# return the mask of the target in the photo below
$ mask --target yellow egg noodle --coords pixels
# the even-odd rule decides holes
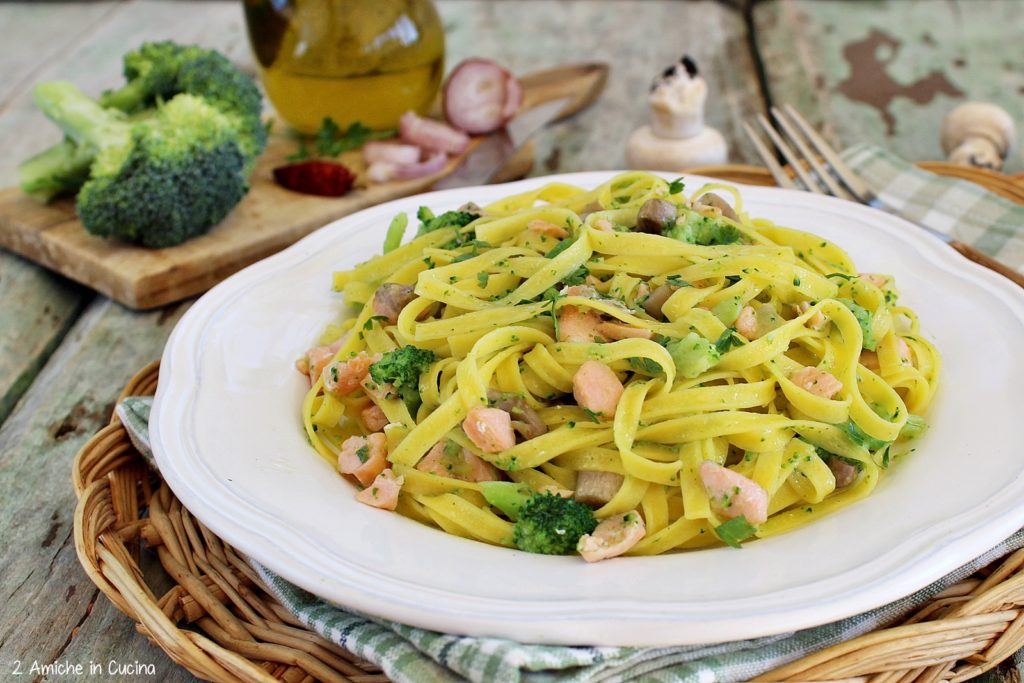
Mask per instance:
[[[558,182],[462,211],[464,226],[422,214],[421,235],[347,271],[334,273],[333,286],[358,313],[330,327],[300,364],[313,383],[301,407],[306,433],[314,448],[336,467],[347,440],[380,431],[387,467],[399,483],[397,512],[464,538],[513,547],[513,520],[485,500],[482,481],[497,478],[570,497],[592,472],[613,489],[591,504],[597,521],[632,512],[641,518],[645,533],[625,554],[650,555],[735,542],[721,531],[735,515],[732,496],[752,492],[767,502],[766,518],[747,533],[761,538],[792,530],[870,494],[893,461],[909,452],[935,390],[941,360],[910,309],[898,304],[893,277],[859,273],[846,253],[826,239],[748,216],[736,189],[715,183],[685,195],[681,183],[631,171],[590,190]],[[498,405],[538,419],[543,425],[500,448],[487,447],[468,427],[471,410]],[[387,353],[409,345],[432,353],[412,392],[376,383],[365,368]],[[406,286],[398,309],[381,314],[381,286]],[[618,394],[610,411],[595,411],[584,407],[610,383]],[[649,213],[655,209],[671,214],[652,232]],[[338,382],[337,369],[356,372],[356,384]],[[709,477],[709,472],[726,477],[725,495]],[[357,439],[359,463],[366,462],[367,441]]]

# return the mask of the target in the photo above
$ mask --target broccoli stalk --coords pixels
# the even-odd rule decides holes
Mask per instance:
[[[666,348],[673,359],[677,372],[682,377],[694,379],[720,361],[720,353],[715,344],[692,332],[680,340],[669,342]]]
[[[105,109],[68,82],[40,83],[32,92],[37,105],[85,153],[94,155],[87,180],[78,194],[77,207],[80,220],[89,232],[155,247],[171,246],[204,232],[222,219],[246,193],[248,186],[244,169],[247,158],[240,145],[240,132],[227,116],[197,97],[179,94],[156,111],[154,115],[135,122],[119,112]],[[46,182],[45,178],[32,178],[24,168],[22,178],[30,186]]]
[[[486,482],[481,484],[481,490],[488,503],[496,507],[515,522],[513,529],[513,542],[520,550],[540,554],[563,555],[575,552],[580,537],[593,532],[598,522],[590,508],[575,500],[547,492],[535,493],[527,486],[511,482]]]
[[[45,203],[61,195],[75,194],[88,177],[90,168],[95,155],[92,149],[79,145],[69,139],[65,139],[56,145],[26,160],[18,168],[21,189],[36,199]]]

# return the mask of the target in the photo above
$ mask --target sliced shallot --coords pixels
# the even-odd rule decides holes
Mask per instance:
[[[431,175],[441,171],[445,166],[447,162],[447,155],[442,152],[436,152],[425,160],[417,163],[400,165],[395,168],[395,178],[401,180],[413,179]]]
[[[399,126],[400,136],[404,142],[423,147],[432,150],[454,154],[458,154],[465,150],[469,143],[469,138],[465,133],[439,121],[420,117],[411,111],[407,111],[401,118]]]
[[[421,151],[419,146],[386,142],[370,141],[363,146],[363,157],[367,164],[371,165],[380,162],[399,165],[416,163],[420,161]]]
[[[454,126],[471,134],[487,134],[499,129],[519,111],[523,93],[521,85],[511,73],[491,60],[475,58],[463,61],[451,73],[444,87],[443,106],[446,119]]]

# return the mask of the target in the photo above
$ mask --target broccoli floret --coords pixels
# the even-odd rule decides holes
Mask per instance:
[[[101,104],[88,99],[68,83],[42,83],[33,91],[37,106],[65,132],[67,139],[24,162],[19,169],[22,189],[43,201],[76,192],[101,171],[108,181],[113,170],[135,185],[113,184],[109,195],[92,187],[89,207],[83,216],[83,202],[79,196],[79,213],[90,232],[140,242],[148,246],[169,246],[203,232],[224,217],[249,189],[246,181],[266,143],[266,129],[260,121],[262,102],[256,83],[216,51],[164,42],[148,43],[124,56],[124,72],[129,84],[118,90],[104,94]],[[173,104],[184,95],[191,95],[194,100]],[[132,192],[152,192],[156,187],[157,197]],[[151,155],[172,152],[171,158]],[[192,169],[189,156],[197,155]],[[241,157],[240,174],[235,159]],[[206,108],[197,107],[196,97]]]
[[[854,314],[861,329],[863,340],[862,345],[864,349],[874,351],[877,347],[877,342],[873,334],[872,321],[871,313],[866,309],[849,299],[843,298],[836,299],[845,306]]]
[[[417,218],[422,222],[416,235],[421,235],[448,227],[462,227],[472,222],[481,216],[477,213],[462,211],[448,211],[436,217],[428,207],[423,206],[418,209]]]
[[[196,46],[179,45],[169,41],[146,43],[124,56],[124,74],[128,83],[120,89],[104,93],[99,101],[102,106],[130,113],[153,106],[156,102],[184,93],[201,97],[223,113],[231,115],[242,132],[240,139],[243,149],[251,161],[261,153],[266,143],[266,129],[261,120],[262,97],[254,81],[218,52]]]
[[[413,413],[421,401],[418,388],[420,375],[435,361],[435,354],[431,351],[409,345],[383,354],[381,360],[371,365],[369,371],[370,375],[374,382],[380,384],[391,383],[398,391],[403,400]]]
[[[741,237],[741,231],[731,222],[722,218],[713,218],[691,210],[682,210],[681,216],[672,227],[665,231],[666,236],[682,241],[703,246],[732,244],[739,241]]]
[[[78,194],[77,205],[80,220],[89,232],[155,247],[172,246],[205,231],[221,220],[246,193],[248,186],[244,168],[246,157],[239,143],[238,131],[226,116],[199,98],[181,94],[157,110],[154,116],[135,123],[116,111],[107,110],[65,81],[39,84],[34,91],[35,101],[48,117],[57,122],[78,146],[95,151],[89,177]]]
[[[715,345],[697,334],[692,332],[680,340],[670,342],[666,347],[672,357],[679,375],[686,378],[695,378],[717,363],[720,358],[720,354]]]
[[[548,492],[535,493],[524,502],[518,511],[518,518],[513,527],[513,543],[521,550],[534,553],[556,555],[563,555],[575,552],[579,537],[593,532],[598,523],[589,507],[572,499],[559,496]]]

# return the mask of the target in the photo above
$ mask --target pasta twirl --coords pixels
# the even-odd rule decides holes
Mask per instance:
[[[334,277],[334,286],[359,313],[332,326],[298,363],[312,383],[301,409],[306,432],[317,452],[362,483],[358,498],[458,536],[520,548],[516,507],[495,499],[493,481],[507,481],[517,495],[563,497],[587,504],[597,527],[578,542],[586,559],[699,548],[790,531],[869,494],[922,428],[942,364],[934,347],[922,336],[914,311],[900,304],[892,276],[860,273],[840,247],[819,237],[746,215],[738,191],[725,185],[705,186],[687,196],[680,186],[647,173],[624,173],[593,190],[558,184],[438,216],[422,209],[420,234],[404,245]],[[387,457],[375,457],[380,443]]]

